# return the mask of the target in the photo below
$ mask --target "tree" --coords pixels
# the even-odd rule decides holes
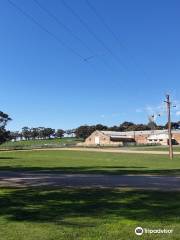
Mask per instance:
[[[55,133],[55,129],[49,128],[44,128],[43,132],[44,136],[44,138],[49,138],[50,139]]]
[[[149,121],[150,122],[146,125],[150,128],[148,129],[155,130],[157,129],[157,124],[153,121]]]
[[[95,124],[95,129],[100,131],[107,130],[109,128],[106,126],[101,124],[97,124],[96,126]]]
[[[92,135],[90,134],[96,130],[95,127],[96,126],[92,126],[84,125],[79,127],[75,130],[75,133],[77,138],[81,138],[85,139],[90,135]]]
[[[126,121],[124,122],[121,124],[120,123],[119,130],[120,131],[129,131],[130,127],[132,132],[134,127],[135,128],[136,125],[135,124],[131,122]]]
[[[31,137],[31,133],[30,128],[26,127],[23,127],[22,130],[22,136],[27,140],[29,140]]]
[[[156,130],[164,130],[165,128],[165,126],[161,125],[157,125]]]
[[[1,111],[0,112],[0,144],[1,144],[6,141],[11,139],[10,132],[11,131],[7,131],[5,128],[7,124],[10,120],[12,120],[9,116],[9,115]]]
[[[108,128],[108,130],[113,131],[119,131],[119,127],[115,125],[113,126]]]
[[[32,139],[36,139],[39,135],[39,133],[38,128],[31,128],[30,133],[31,133],[31,137]]]
[[[37,128],[38,132],[38,137],[39,139],[43,139],[44,137],[44,127],[39,127]]]
[[[151,130],[146,124],[136,124],[135,131],[140,131]]]
[[[61,129],[58,129],[55,134],[56,137],[58,138],[62,138],[64,135],[65,131]]]
[[[10,134],[11,140],[12,140],[16,141],[19,137],[19,132],[17,131],[13,131],[15,132],[10,132]]]
[[[4,127],[8,124],[6,123],[12,120],[8,115],[9,114],[3,113],[5,112],[0,111],[0,127]]]
[[[171,122],[171,125],[172,129],[179,129],[180,127],[180,122]],[[166,123],[165,127],[167,130],[168,127],[168,123]]]
[[[0,144],[1,144],[11,139],[10,132],[11,131],[7,131],[4,127],[1,127],[0,130]]]

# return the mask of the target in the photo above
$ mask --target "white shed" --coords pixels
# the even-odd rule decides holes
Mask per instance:
[[[169,137],[167,133],[163,133],[161,134],[154,134],[150,135],[147,139],[148,143],[156,144],[167,145],[168,145],[168,141]]]

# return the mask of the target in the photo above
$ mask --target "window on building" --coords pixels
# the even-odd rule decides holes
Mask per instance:
[[[91,141],[91,138],[89,138],[89,141]]]

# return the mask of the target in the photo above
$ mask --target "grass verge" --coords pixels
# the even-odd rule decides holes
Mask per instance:
[[[0,170],[27,171],[57,171],[61,173],[87,173],[120,174],[146,174],[169,175],[180,175],[180,156],[178,155],[172,160],[174,161],[169,160],[167,156],[163,155],[128,154],[116,153],[94,152],[72,151],[47,151],[30,151],[20,152],[16,151],[10,152],[0,152]]]
[[[148,228],[155,229],[160,228],[173,229],[173,234],[144,234],[141,239],[175,239],[179,240],[180,234],[180,192],[174,192],[138,191],[137,190],[105,189],[69,189],[47,188],[9,189],[0,189],[0,224],[1,228],[0,235],[0,239],[7,240],[32,240],[36,239],[43,240],[55,240],[66,239],[71,240],[75,239],[104,240],[120,240],[139,239],[134,233],[135,227],[140,226],[144,228]]]
[[[0,149],[3,150],[16,150],[25,149],[44,148],[54,148],[68,146],[74,146],[78,143],[82,141],[81,139],[78,139],[74,137],[70,138],[71,137],[63,137],[65,138],[44,139],[28,140],[24,140],[12,142],[12,141],[5,142],[5,143],[0,145]]]

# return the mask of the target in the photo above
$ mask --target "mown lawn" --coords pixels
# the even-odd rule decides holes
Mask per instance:
[[[156,240],[167,239],[180,240],[180,192],[151,191],[130,189],[80,189],[64,188],[42,187],[40,188],[0,188],[0,239],[5,240],[102,240],[128,240],[144,239]],[[180,155],[171,161],[165,156],[156,155],[130,154],[107,153],[71,151],[27,151],[21,152],[15,151],[13,152],[0,152],[0,171],[7,170],[24,171],[28,170],[41,171],[51,170],[55,172],[84,173],[125,174],[162,174],[179,175],[180,171]],[[173,234],[145,234],[140,237],[135,235],[134,230],[137,226],[153,229],[173,229]]]
[[[0,149],[10,149],[17,148],[21,149],[26,148],[45,147],[56,147],[66,145],[73,145],[78,144],[76,143],[83,141],[80,139],[78,139],[74,137],[70,138],[71,137],[63,137],[65,138],[44,139],[27,140],[15,141],[16,142],[9,141],[4,143],[0,145]]]
[[[148,151],[169,151],[169,146],[138,146],[140,147],[136,146],[138,147],[130,147],[127,149],[132,150],[145,151],[143,150]],[[174,145],[173,148],[174,152],[180,152],[180,146],[178,145]]]
[[[0,152],[0,170],[40,170],[38,171],[50,170],[62,172],[67,173],[94,173],[117,174],[157,174],[180,175],[180,157],[178,154],[172,161],[168,159],[168,156],[164,155],[156,155],[134,154],[107,153],[103,152],[94,152],[72,151],[57,151],[51,150],[53,151],[26,151],[22,152],[18,151],[8,152]]]
[[[157,239],[180,239],[180,192],[164,192],[110,189],[74,189],[30,188],[28,189],[0,189],[0,239],[5,240],[73,240],[80,240],[84,239],[91,240],[119,240],[148,239],[152,240]],[[173,229],[173,234],[145,234],[140,237],[135,235],[134,230],[137,226],[153,229]]]

